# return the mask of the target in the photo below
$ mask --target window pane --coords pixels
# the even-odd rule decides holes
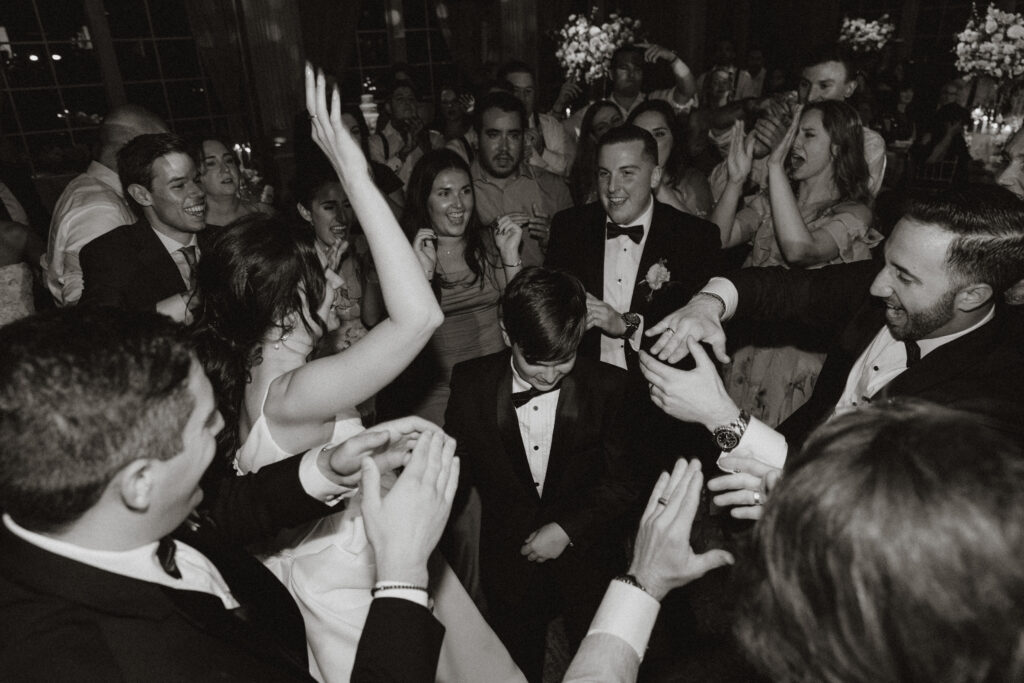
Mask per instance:
[[[154,34],[159,37],[180,37],[191,36],[192,32],[189,25],[187,12],[183,0],[148,0]]]
[[[359,29],[386,29],[386,24],[385,20],[386,16],[385,12],[380,3],[374,2],[363,2],[360,11],[360,18],[358,23]]]
[[[106,9],[106,14],[113,38],[132,38],[151,35],[145,7],[139,0],[104,0],[104,5]]]
[[[381,65],[385,65],[390,63],[388,51],[387,35],[383,32],[364,32],[360,31],[358,37],[360,62],[362,66]]]
[[[82,0],[37,0],[36,4],[42,25],[45,29],[47,40],[52,41],[62,41],[69,40],[75,37],[86,23]],[[4,0],[5,5],[8,0]]]
[[[23,129],[27,131],[33,131],[64,128],[65,124],[63,107],[55,89],[42,89],[38,90],[28,90],[12,92]]]
[[[0,133],[9,135],[15,133],[18,129],[16,120],[14,114],[14,109],[12,105],[11,96],[10,92],[0,92]]]
[[[201,71],[194,41],[190,39],[184,40],[168,40],[158,41],[157,46],[159,51],[161,67],[165,78],[180,78],[201,76]]]
[[[157,63],[156,50],[153,41],[141,40],[133,40],[131,41],[115,41],[114,45],[118,63],[122,73],[122,77],[127,81],[158,79],[160,75]]]
[[[425,0],[403,0],[403,4],[405,24],[405,28],[420,28],[425,27],[427,22],[426,17]]]
[[[165,119],[169,118],[169,114],[163,92],[163,89],[159,83],[146,83],[130,84],[126,83],[125,86],[126,95],[129,102],[145,107]]]
[[[6,28],[9,41],[24,41],[41,40],[42,36],[31,0],[4,0],[0,23]]]
[[[166,83],[168,97],[172,107],[172,114],[174,118],[188,118],[208,115],[204,82],[200,80],[170,82]]]
[[[70,133],[48,133],[26,136],[26,140],[37,171],[56,173],[68,172],[83,169],[88,162],[89,151],[86,145],[73,145]]]
[[[426,31],[407,31],[406,36],[407,57],[410,64],[428,63],[430,58],[427,35]]]
[[[13,88],[21,87],[54,86],[53,76],[42,45],[38,44],[12,44],[13,59],[5,63],[5,71],[8,83]]]
[[[65,106],[68,110],[67,118],[71,127],[87,127],[99,124],[107,109],[105,93],[102,87],[71,87],[62,89]]]
[[[76,48],[72,43],[50,43],[50,53],[57,76],[58,83],[62,85],[69,84],[102,83],[102,78],[97,60],[94,51]]]

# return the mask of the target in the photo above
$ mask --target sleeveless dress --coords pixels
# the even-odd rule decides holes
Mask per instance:
[[[740,406],[771,427],[775,427],[806,402],[813,390],[826,354],[805,350],[786,343],[772,346],[744,346],[732,352],[732,363],[723,369],[723,380],[730,397]],[[870,259],[870,249],[881,241],[882,236],[868,225],[863,218],[852,211],[852,204],[833,205],[802,217],[810,233],[824,229],[837,243],[840,252],[834,259],[809,267],[818,268],[826,265]],[[778,245],[768,197],[763,193],[755,196],[736,218],[742,222],[756,222],[757,227],[751,241],[752,250],[743,267],[788,266]]]
[[[311,674],[316,680],[334,683],[349,681],[361,632],[372,601],[370,590],[377,580],[374,553],[366,535],[360,511],[361,493],[343,502],[344,508],[303,528],[280,535],[262,557],[263,562],[288,589],[301,610],[305,624]],[[525,680],[448,565],[435,551],[430,563],[430,590],[435,602],[435,615],[446,629],[436,677],[437,681],[472,681],[519,682]],[[293,455],[280,447],[272,438],[263,409],[235,458],[235,469],[243,475]],[[329,445],[334,445],[364,430],[357,411],[353,409],[337,417]],[[382,486],[389,490],[397,478],[392,474],[382,476]]]

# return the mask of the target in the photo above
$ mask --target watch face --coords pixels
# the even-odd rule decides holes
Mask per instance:
[[[740,438],[731,428],[721,428],[715,431],[714,436],[717,446],[724,451],[730,451],[734,449],[738,446]]]

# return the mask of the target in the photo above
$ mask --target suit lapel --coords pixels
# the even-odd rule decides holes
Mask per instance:
[[[519,478],[524,486],[537,495],[537,490],[529,466],[519,427],[518,419],[511,399],[512,387],[512,372],[510,364],[506,363],[504,372],[500,376],[497,389],[496,416],[498,430],[503,448],[503,452],[513,470]]]
[[[582,258],[583,283],[586,291],[598,298],[604,299],[604,280],[605,236],[605,226],[607,219],[603,207],[599,201],[593,205],[595,214],[587,221],[591,225],[597,224],[595,228],[585,231],[583,243],[580,247],[583,251]]]
[[[150,274],[149,280],[158,300],[162,299],[177,293],[186,291],[186,286],[176,264],[151,226],[143,220],[136,225],[135,235],[137,256],[144,272]]]
[[[970,371],[970,367],[974,359],[982,358],[991,351],[997,335],[997,323],[993,320],[970,333],[936,349],[899,375],[881,391],[885,398],[900,395],[921,395],[934,386],[950,382],[951,379]]]
[[[664,219],[660,203],[655,200],[650,229],[641,254],[630,304],[630,311],[643,311],[647,304],[646,297],[649,290],[644,283],[646,274],[650,268],[661,258],[667,258],[668,254],[664,245],[666,232],[664,228],[660,226]],[[673,278],[679,277],[673,273]],[[652,323],[657,321],[647,321]]]
[[[562,477],[568,460],[572,452],[571,448],[576,425],[579,418],[580,400],[576,378],[577,369],[562,380],[557,404],[552,441],[545,477],[544,498],[549,500],[555,491],[559,491]]]

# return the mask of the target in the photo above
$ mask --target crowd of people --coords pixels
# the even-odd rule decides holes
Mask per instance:
[[[891,198],[892,224],[879,215],[888,144],[928,145],[923,164],[954,154],[963,123],[949,101],[925,124],[904,81],[886,81],[893,111],[866,116],[863,80],[844,54],[830,47],[807,58],[794,88],[754,50],[743,69],[725,41],[699,78],[671,48],[650,44],[623,46],[613,56],[608,97],[577,107],[581,88],[568,82],[545,111],[535,71],[523,61],[508,62],[478,92],[445,83],[431,124],[419,86],[398,66],[375,130],[312,65],[305,71],[305,126],[286,205],[271,206],[246,195],[232,144],[211,134],[187,140],[140,106],[118,106],[103,119],[94,161],[58,198],[44,248],[6,197],[0,274],[17,267],[0,304],[0,670],[8,680],[619,681],[647,680],[1014,681],[1024,676],[1024,515],[1024,343],[1024,201],[992,182]],[[672,87],[646,93],[642,78],[651,67],[670,71]],[[34,298],[30,265],[43,264]]]

